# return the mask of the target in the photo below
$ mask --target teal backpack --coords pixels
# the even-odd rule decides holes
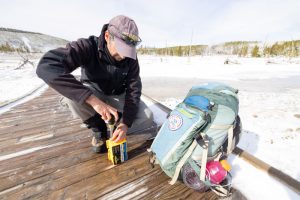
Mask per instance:
[[[219,195],[227,197],[230,193],[231,177],[230,173],[227,174],[228,178],[220,184],[212,184],[207,175],[206,168],[206,163],[211,160],[217,160],[224,159],[229,154],[236,145],[238,137],[233,136],[240,134],[240,127],[236,127],[237,122],[239,123],[238,111],[239,103],[237,94],[238,90],[224,84],[218,83],[208,83],[198,86],[192,87],[183,101],[177,105],[175,109],[170,112],[166,120],[160,129],[151,146],[148,150],[151,154],[150,162],[159,164],[163,171],[172,179],[169,183],[174,184],[178,179],[182,179],[187,186],[200,191],[204,191],[210,188]],[[197,179],[198,188],[188,182],[185,172],[186,169],[193,172],[192,177]]]

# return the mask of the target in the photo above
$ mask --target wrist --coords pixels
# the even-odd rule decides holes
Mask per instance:
[[[128,130],[128,125],[122,122],[121,121],[120,125],[125,126]]]
[[[126,132],[128,131],[129,127],[125,124],[121,122],[121,124],[120,122],[118,126],[121,128]]]
[[[94,95],[93,94],[89,96],[85,101],[86,103],[92,106],[95,105],[98,100],[98,98]]]

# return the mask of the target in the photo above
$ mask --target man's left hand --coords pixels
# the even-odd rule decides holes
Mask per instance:
[[[116,143],[121,141],[126,138],[126,134],[128,131],[128,126],[126,124],[122,123],[120,123],[117,127],[113,134],[112,138],[110,139],[114,142],[116,142]]]

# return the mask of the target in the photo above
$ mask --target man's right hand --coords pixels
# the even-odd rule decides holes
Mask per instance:
[[[86,99],[86,103],[87,103],[92,106],[95,111],[100,114],[103,120],[105,121],[109,121],[111,119],[111,115],[113,115],[114,116],[116,121],[118,120],[118,116],[117,109],[114,108],[105,103],[98,98],[94,95],[93,94]]]

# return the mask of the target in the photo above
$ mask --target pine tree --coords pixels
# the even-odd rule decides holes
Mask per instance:
[[[182,47],[180,45],[177,49],[177,56],[182,56]]]
[[[259,48],[256,44],[255,46],[252,50],[251,55],[253,57],[260,57],[259,52]]]
[[[248,46],[246,45],[244,46],[240,49],[240,50],[238,55],[241,56],[245,57],[246,55],[247,57],[248,51]]]

